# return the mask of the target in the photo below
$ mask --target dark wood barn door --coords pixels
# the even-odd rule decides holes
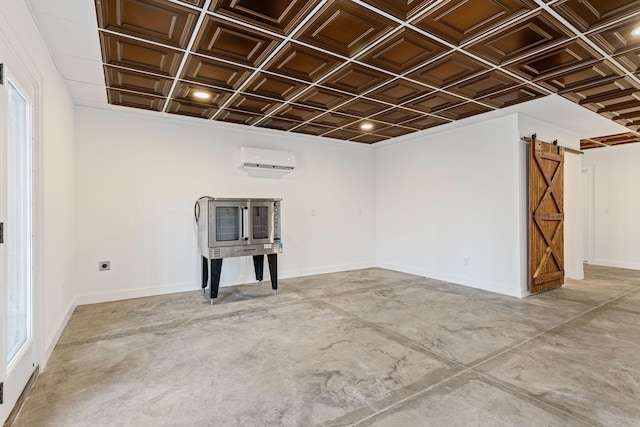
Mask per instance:
[[[533,138],[530,142],[529,171],[529,210],[530,214],[529,249],[529,289],[532,294],[541,292],[561,286],[564,282],[564,183],[564,148],[538,141]]]

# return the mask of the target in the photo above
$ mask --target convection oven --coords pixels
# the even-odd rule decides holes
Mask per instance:
[[[202,287],[204,293],[210,276],[211,280],[209,284],[211,304],[217,297],[223,258],[243,256],[253,256],[256,280],[263,281],[264,255],[267,255],[273,292],[277,294],[277,254],[282,252],[283,248],[281,238],[281,199],[245,199],[202,197],[195,204],[195,215],[198,231],[198,245],[202,260]]]

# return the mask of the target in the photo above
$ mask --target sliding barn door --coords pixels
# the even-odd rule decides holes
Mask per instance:
[[[530,219],[529,246],[529,287],[532,294],[559,287],[564,283],[564,210],[563,206],[564,194],[563,176],[564,162],[564,148],[532,139],[530,143],[529,170],[529,197]]]

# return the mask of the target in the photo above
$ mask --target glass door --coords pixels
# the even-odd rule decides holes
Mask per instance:
[[[274,211],[272,202],[256,202],[252,201],[249,208],[251,217],[251,232],[250,234],[251,244],[272,243],[273,241],[273,219]]]
[[[245,245],[248,239],[247,220],[248,211],[246,201],[236,200],[211,200],[209,203],[209,247],[216,247]]]
[[[35,368],[36,356],[33,334],[34,330],[33,312],[32,213],[32,160],[33,110],[34,88],[20,67],[18,62],[0,38],[0,57],[3,61],[3,81],[0,87],[0,188],[0,221],[3,225],[3,238],[0,247],[0,351],[0,379],[3,383],[3,403],[0,407],[0,424],[6,420]]]

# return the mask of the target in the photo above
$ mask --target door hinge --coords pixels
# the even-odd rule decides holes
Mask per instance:
[[[0,63],[0,85],[3,85],[4,83],[4,64]]]
[[[4,242],[4,223],[0,222],[0,244],[3,244]]]
[[[3,382],[0,382],[0,404],[3,404]]]

